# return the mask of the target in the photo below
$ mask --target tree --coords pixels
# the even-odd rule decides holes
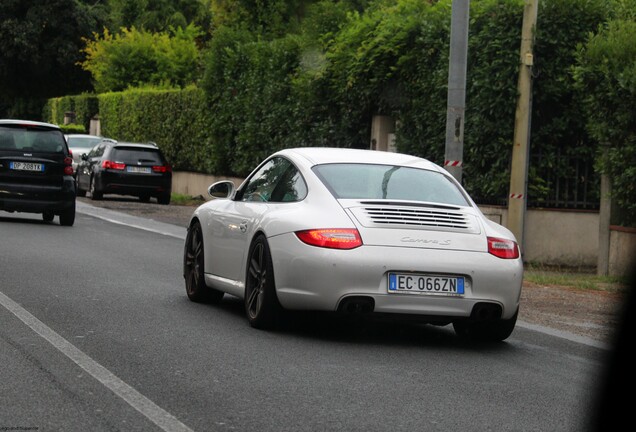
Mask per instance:
[[[636,226],[636,168],[634,164],[636,160],[636,114],[634,110],[636,103],[636,23],[636,12],[629,21],[624,19],[611,21],[596,34],[590,36],[586,43],[580,47],[577,58],[577,65],[574,69],[574,75],[580,91],[583,95],[588,130],[593,138],[607,148],[607,152],[599,152],[598,165],[601,171],[609,175],[612,182],[612,196],[620,210],[617,222],[630,226]]]
[[[183,28],[192,23],[204,28],[209,25],[211,12],[210,5],[210,0],[109,0],[113,25],[113,30],[118,32],[120,28],[129,28],[134,27],[153,32],[166,32],[170,27]]]
[[[3,0],[0,10],[0,87],[0,114],[8,116],[26,116],[32,118],[39,118],[41,108],[40,101],[46,98],[72,93],[77,93],[91,89],[90,75],[78,66],[77,62],[82,60],[82,37],[88,36],[102,25],[103,15],[73,0]]]
[[[170,32],[154,33],[134,28],[122,29],[121,33],[113,35],[105,29],[102,36],[95,34],[93,40],[85,39],[86,46],[83,50],[87,57],[81,64],[84,69],[92,74],[96,92],[120,91],[130,87],[150,85],[161,86],[177,86],[182,87],[195,82],[199,74],[199,52],[194,39],[201,33],[195,25],[189,25],[185,28],[173,28]]]

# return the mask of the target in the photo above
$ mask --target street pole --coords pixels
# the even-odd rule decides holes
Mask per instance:
[[[510,180],[508,207],[508,228],[513,232],[523,251],[525,218],[527,202],[527,182],[530,133],[532,97],[532,77],[533,55],[534,31],[536,26],[539,0],[526,0],[524,8],[521,45],[520,52],[520,65],[518,81],[518,98],[515,116],[514,139]]]
[[[468,43],[469,13],[470,0],[452,0],[452,6],[450,40],[449,67],[448,84],[446,134],[444,168],[461,184],[462,176],[464,128],[467,59]]]

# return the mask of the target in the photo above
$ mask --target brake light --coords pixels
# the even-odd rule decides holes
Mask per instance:
[[[106,169],[123,170],[124,170],[126,166],[124,163],[120,163],[107,160],[102,161],[102,168]]]
[[[160,173],[172,172],[172,167],[168,164],[160,166],[153,166],[152,168],[153,172]]]
[[[74,171],[73,170],[72,164],[73,160],[72,157],[65,157],[64,160],[64,170],[63,170],[65,175],[73,175]]]
[[[338,249],[345,249],[345,250],[357,248],[363,244],[359,233],[357,229],[317,229],[311,230],[299,231],[294,234],[303,242],[309,245],[320,247]]]
[[[492,237],[487,237],[488,245],[488,252],[493,255],[499,258],[506,259],[515,259],[520,257],[519,249],[517,243],[511,240],[504,239]]]

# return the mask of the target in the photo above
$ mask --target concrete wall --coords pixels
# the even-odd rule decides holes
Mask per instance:
[[[576,267],[596,267],[598,256],[599,234],[599,216],[597,212],[579,211],[570,211],[546,209],[529,209],[526,214],[525,233],[525,244],[523,248],[524,261],[535,263]],[[479,206],[486,217],[505,226],[507,222],[507,209],[503,207]]]
[[[524,256],[524,261],[540,264],[595,268],[597,264],[599,244],[599,212],[531,209],[527,211]],[[636,229],[622,229],[614,228],[610,237],[610,275],[622,275],[630,272],[636,255]],[[186,172],[174,172],[173,177],[173,192],[196,196],[200,195],[209,200],[207,189],[214,182],[227,179],[234,181],[237,188],[244,179],[220,177]],[[507,209],[503,207],[487,206],[479,206],[483,213],[490,219],[505,226],[507,222]]]
[[[208,201],[210,198],[207,192],[208,187],[215,182],[223,180],[230,180],[234,181],[236,188],[241,184],[243,180],[242,178],[227,177],[220,177],[196,173],[184,172],[173,172],[172,192],[194,196],[201,196]]]
[[[628,275],[633,275],[636,270],[634,266],[636,263],[636,229],[611,226],[610,231],[609,275],[613,276]]]

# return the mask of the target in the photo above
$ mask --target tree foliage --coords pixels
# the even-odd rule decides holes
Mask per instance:
[[[171,28],[186,28],[190,23],[205,28],[210,24],[211,15],[210,0],[108,0],[112,29],[115,33],[121,28],[130,28],[134,27],[151,32],[164,32]]]
[[[85,39],[86,46],[83,50],[87,57],[82,63],[82,67],[92,75],[96,92],[118,91],[130,87],[149,85],[177,86],[182,87],[195,82],[199,73],[199,51],[195,42],[196,37],[200,34],[198,28],[189,24],[185,29],[181,28],[171,29],[170,33],[152,33],[134,28],[122,29],[121,33],[113,35],[106,28],[102,35],[94,34],[94,40]]]
[[[612,180],[613,197],[622,211],[618,222],[636,226],[636,110],[636,44],[636,13],[632,9],[630,18],[629,13],[620,15],[629,19],[619,19],[610,22],[595,34],[590,35],[587,41],[581,45],[577,54],[577,65],[574,69],[574,76],[582,94],[589,133],[601,144],[598,166],[601,171],[608,174]]]
[[[87,37],[102,26],[103,10],[88,7],[74,0],[3,0],[0,11],[0,91],[2,97],[0,103],[0,114],[33,118],[37,119],[41,110],[42,100],[49,97],[77,93],[91,88],[90,75],[75,64],[81,60],[82,37]]]

